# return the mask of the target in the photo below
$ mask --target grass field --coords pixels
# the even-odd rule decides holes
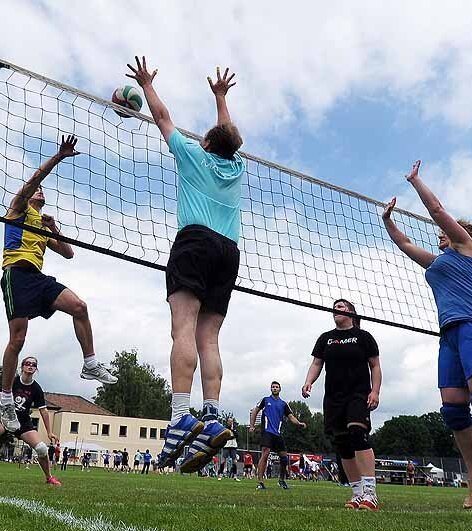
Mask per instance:
[[[158,476],[151,474],[147,476],[110,473],[98,469],[83,473],[73,469],[56,475],[63,481],[63,487],[56,488],[45,485],[38,466],[30,470],[18,469],[17,465],[1,463],[0,468],[0,531],[61,531],[71,529],[80,529],[89,531],[160,530],[198,531],[254,530],[261,531],[284,530],[298,531],[307,530],[373,530],[439,530],[470,531],[472,527],[472,511],[462,511],[461,506],[466,493],[465,489],[390,486],[380,486],[379,493],[383,505],[380,513],[350,512],[341,507],[351,491],[328,482],[312,483],[290,482],[291,490],[285,491],[278,488],[275,480],[267,481],[268,491],[255,492],[256,481],[246,480],[239,482],[176,475]]]

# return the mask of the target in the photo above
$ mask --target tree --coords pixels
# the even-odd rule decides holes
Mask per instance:
[[[129,352],[123,350],[121,353],[115,352],[115,357],[111,364],[111,373],[118,377],[118,381],[115,385],[102,386],[97,389],[97,395],[94,399],[95,403],[120,416],[161,419],[169,419],[171,412],[171,394],[169,386],[166,380],[156,373],[154,367],[146,363],[138,364],[138,354],[135,349]]]
[[[431,442],[431,455],[445,457],[458,457],[458,452],[455,447],[454,442],[454,437],[452,431],[447,428],[439,412],[430,412],[419,417],[428,429]]]
[[[431,453],[431,442],[428,427],[421,417],[403,415],[391,419],[385,422],[383,426],[376,431],[372,438],[372,442],[376,453],[380,455],[396,456],[421,455],[426,455]]]

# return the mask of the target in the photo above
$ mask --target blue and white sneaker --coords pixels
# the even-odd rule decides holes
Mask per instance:
[[[204,423],[200,421],[190,414],[185,414],[175,426],[168,425],[166,433],[164,446],[161,452],[158,464],[159,467],[164,467],[171,466],[183,451],[185,446],[191,443],[204,428]]]
[[[180,467],[180,471],[186,473],[190,473],[198,471],[211,461],[214,455],[225,445],[228,440],[234,437],[233,433],[218,422],[213,422],[206,425],[192,443],[186,456]]]

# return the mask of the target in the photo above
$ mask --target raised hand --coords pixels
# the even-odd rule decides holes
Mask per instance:
[[[220,95],[225,96],[230,88],[234,86],[236,82],[231,83],[236,73],[232,73],[228,78],[229,68],[226,68],[222,78],[221,76],[219,67],[217,67],[216,72],[217,78],[214,83],[209,75],[207,78],[212,91],[216,96]]]
[[[396,197],[393,197],[391,201],[386,205],[382,214],[382,219],[385,220],[390,219],[391,215],[392,212],[396,204]]]
[[[418,177],[419,169],[421,164],[421,160],[417,160],[413,165],[412,172],[411,170],[410,174],[405,175],[405,178],[410,182],[417,177]]]
[[[47,214],[43,214],[42,217],[42,224],[43,226],[52,230],[56,228],[56,225],[55,220],[53,216]]]
[[[62,140],[61,145],[57,154],[62,158],[72,157],[81,154],[74,149],[79,139],[73,135],[68,135],[66,140],[62,134]]]
[[[153,80],[159,70],[155,69],[151,74],[147,69],[146,60],[144,56],[142,58],[142,65],[137,55],[135,57],[137,68],[135,68],[130,64],[128,62],[127,66],[131,69],[134,74],[125,74],[126,76],[136,80],[138,84],[142,87],[148,85],[152,85]]]

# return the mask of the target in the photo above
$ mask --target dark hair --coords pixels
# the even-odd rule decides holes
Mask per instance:
[[[37,365],[38,365],[38,361],[36,357],[32,356],[28,356],[24,358],[23,359],[21,362],[21,367],[22,369],[24,365],[27,360],[31,359],[35,360]]]
[[[337,299],[333,304],[333,309],[336,304],[340,302],[344,303],[347,307],[349,312],[356,315],[357,316],[357,312],[353,303],[345,299]],[[360,328],[360,323],[361,319],[359,317],[353,317],[352,320],[354,326],[358,328]]]
[[[271,386],[275,384],[276,385],[278,385],[281,389],[281,385],[277,380],[276,382],[275,380],[271,382]]]
[[[224,124],[215,126],[208,131],[205,136],[205,140],[208,142],[207,151],[215,154],[227,159],[232,159],[237,150],[240,148],[243,142],[237,127],[232,124]]]
[[[470,221],[463,219],[459,219],[458,218],[457,223],[467,231],[470,237],[471,236],[472,238],[472,224]]]

